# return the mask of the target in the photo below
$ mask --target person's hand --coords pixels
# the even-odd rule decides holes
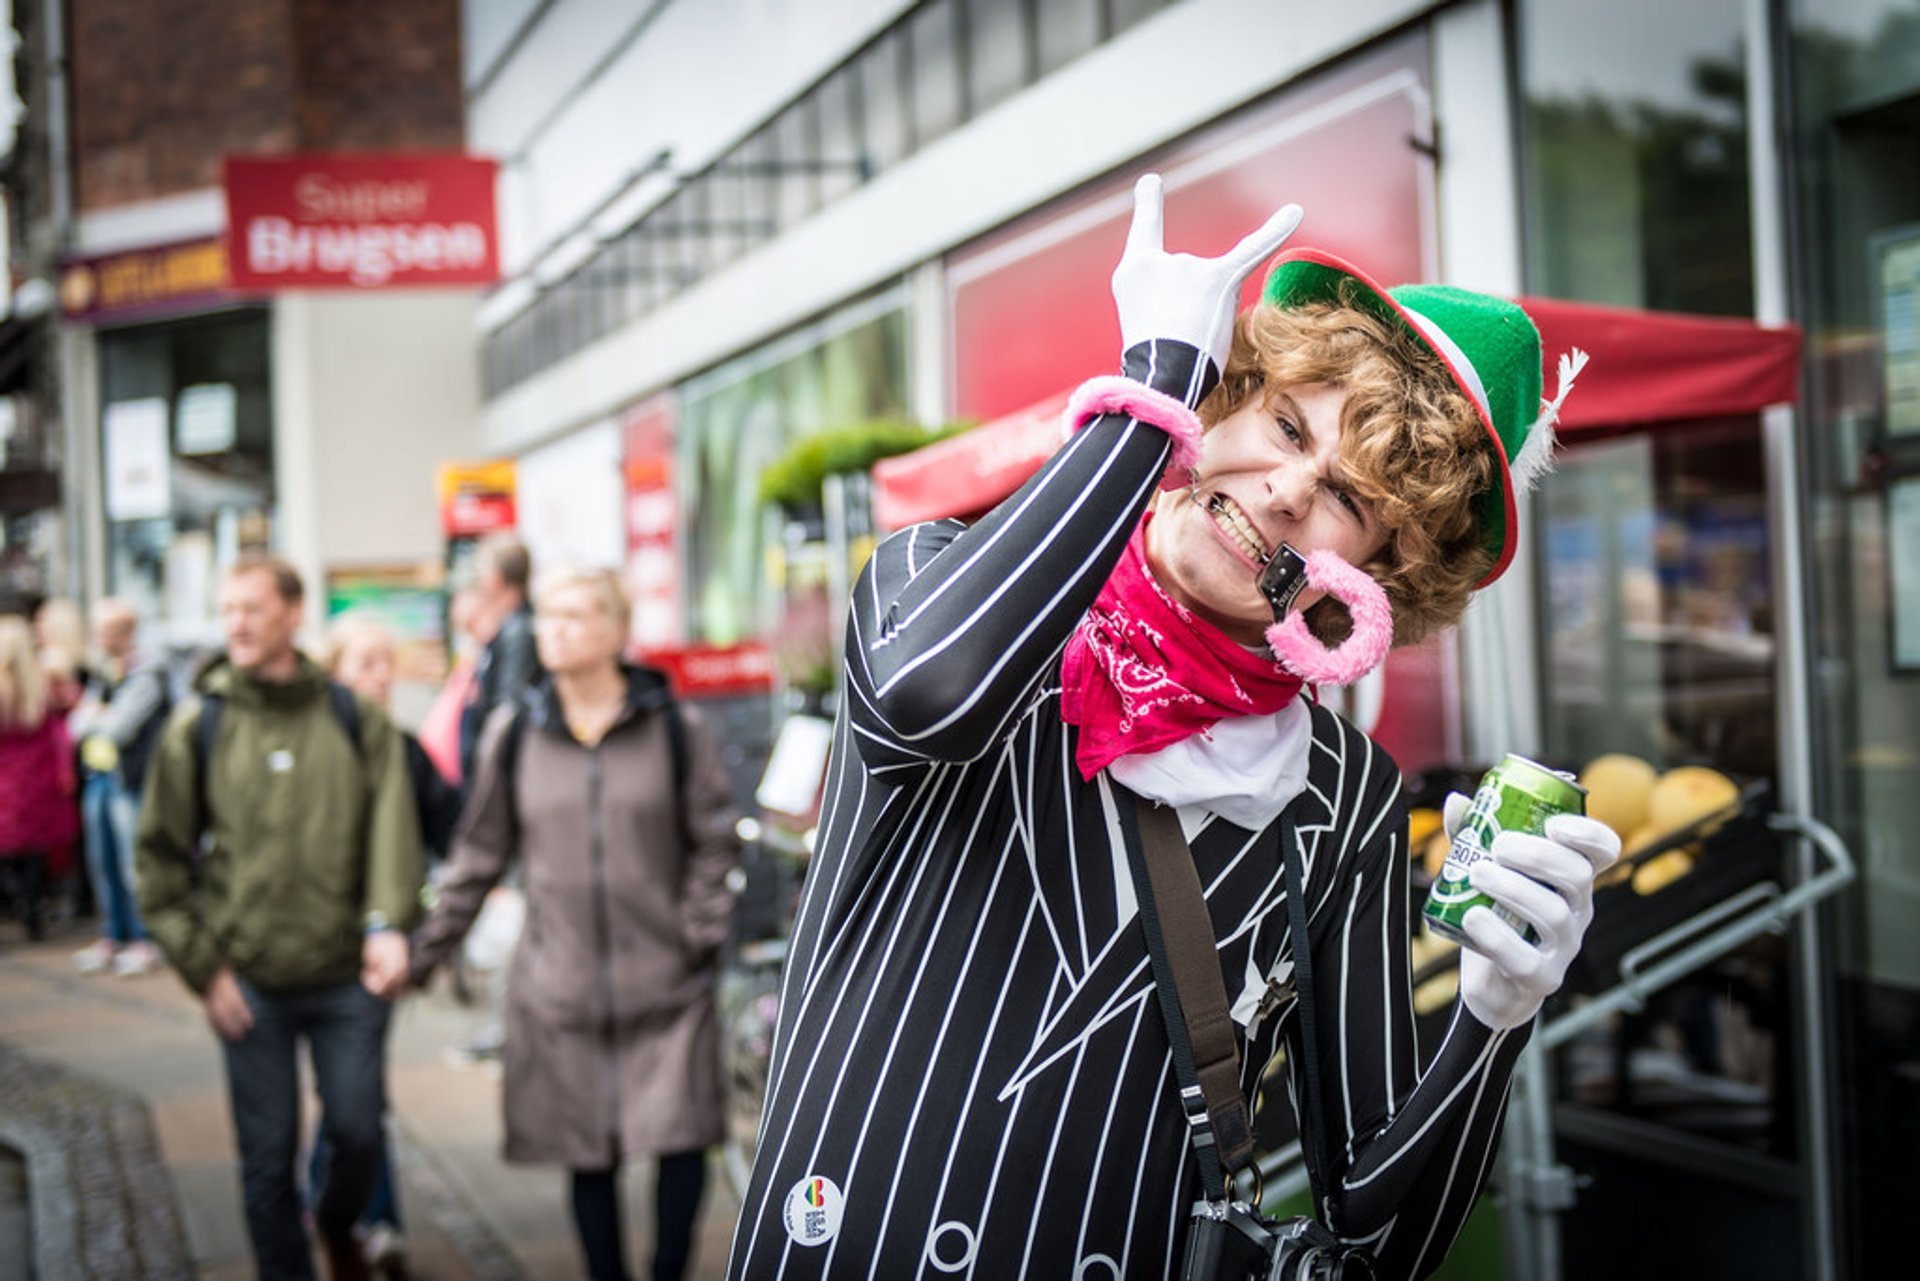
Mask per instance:
[[[1171,340],[1186,344],[1213,363],[1215,377],[1225,367],[1242,286],[1247,277],[1282,245],[1304,216],[1299,205],[1287,204],[1221,258],[1205,259],[1186,254],[1168,254],[1163,250],[1162,179],[1151,172],[1139,178],[1134,190],[1134,210],[1125,250],[1111,280],[1122,332],[1124,352],[1150,340]]]
[[[363,942],[361,984],[373,995],[384,1000],[393,1000],[403,993],[407,985],[410,950],[406,935],[397,930],[377,930],[367,934]]]
[[[221,968],[209,983],[202,998],[207,1021],[219,1037],[228,1042],[237,1042],[247,1035],[254,1023],[253,1015],[231,969]]]
[[[1581,815],[1559,814],[1546,820],[1543,837],[1521,832],[1502,832],[1494,839],[1490,857],[1477,862],[1468,873],[1471,884],[1533,927],[1539,938],[1529,943],[1519,930],[1482,905],[1468,910],[1461,923],[1470,945],[1461,951],[1460,994],[1470,1013],[1489,1028],[1508,1029],[1526,1024],[1537,1014],[1545,999],[1558,989],[1591,921],[1593,878],[1619,858],[1620,838],[1601,822]],[[1467,797],[1455,793],[1446,799],[1443,812],[1449,838],[1458,830],[1471,804]]]

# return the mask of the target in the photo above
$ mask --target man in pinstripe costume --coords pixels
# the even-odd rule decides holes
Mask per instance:
[[[1216,261],[1162,252],[1158,178],[1137,187],[1134,228],[1115,280],[1127,380],[1097,380],[1075,398],[1076,433],[1028,484],[971,529],[949,522],[902,530],[879,548],[855,590],[827,804],[789,961],[763,1133],[729,1262],[730,1278],[1166,1278],[1175,1272],[1198,1184],[1116,817],[1125,790],[1177,809],[1205,892],[1250,1088],[1279,1045],[1300,1062],[1277,820],[1287,811],[1304,854],[1321,1064],[1325,1167],[1312,1170],[1318,1218],[1375,1254],[1381,1276],[1422,1277],[1439,1265],[1485,1178],[1517,1053],[1585,931],[1593,874],[1618,852],[1600,824],[1567,816],[1545,838],[1505,835],[1477,883],[1537,928],[1533,944],[1487,911],[1474,914],[1452,1023],[1423,1065],[1411,1012],[1407,828],[1395,765],[1363,735],[1301,693],[1302,680],[1353,679],[1385,650],[1457,619],[1471,588],[1495,578],[1512,556],[1518,463],[1545,450],[1537,334],[1512,304],[1437,286],[1387,293],[1333,257],[1295,250],[1273,269],[1265,301],[1235,323],[1240,284],[1299,223],[1291,205]],[[1278,627],[1254,579],[1283,542],[1313,565],[1303,614]]]

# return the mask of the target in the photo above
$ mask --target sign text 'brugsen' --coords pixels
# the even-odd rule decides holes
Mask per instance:
[[[322,154],[226,158],[224,183],[228,212],[228,252],[233,283],[244,288],[332,287],[365,288],[489,284],[499,275],[494,208],[495,162],[461,155],[415,154]]]

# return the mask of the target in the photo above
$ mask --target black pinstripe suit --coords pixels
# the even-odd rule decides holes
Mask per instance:
[[[789,962],[761,1148],[735,1237],[729,1277],[1164,1278],[1174,1270],[1197,1185],[1105,774],[1083,783],[1059,709],[1059,652],[1139,519],[1169,453],[1158,429],[1113,416],[1080,431],[1024,488],[976,526],[922,525],[887,539],[857,585],[847,646],[848,698],[837,728],[826,809]],[[1315,707],[1309,789],[1291,806],[1306,858],[1323,1053],[1324,1128],[1334,1169],[1315,1172],[1324,1217],[1346,1237],[1373,1245],[1386,1276],[1418,1276],[1438,1265],[1483,1181],[1523,1033],[1490,1033],[1459,1008],[1423,1079],[1415,1045],[1409,976],[1406,827],[1397,772],[1386,754],[1332,713]],[[1254,834],[1214,817],[1190,841],[1216,928],[1229,995],[1291,972],[1291,949],[1275,828]],[[1248,1087],[1293,1025],[1291,1000],[1243,1046]]]

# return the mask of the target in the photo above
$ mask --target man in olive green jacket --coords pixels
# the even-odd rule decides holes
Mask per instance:
[[[227,645],[168,723],[152,761],[138,838],[137,871],[141,912],[153,939],[202,1002],[225,1056],[249,1233],[262,1277],[310,1278],[313,1274],[295,1175],[299,1130],[297,1042],[307,1043],[332,1156],[314,1214],[335,1278],[367,1275],[350,1229],[369,1196],[380,1150],[388,1003],[376,997],[406,967],[405,933],[416,915],[424,866],[417,817],[399,734],[380,709],[362,699],[338,708],[322,671],[294,647],[304,602],[298,573],[277,557],[244,556],[221,581],[220,604]],[[202,715],[209,701],[217,702],[217,720]]]

